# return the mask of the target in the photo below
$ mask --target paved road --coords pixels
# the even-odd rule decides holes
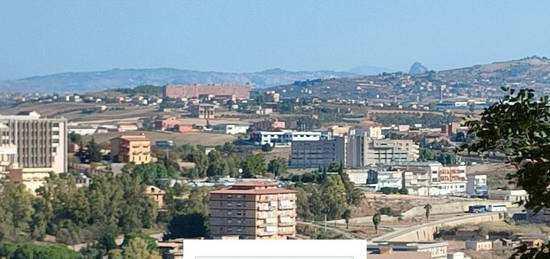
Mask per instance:
[[[434,226],[438,226],[447,224],[451,223],[455,221],[462,220],[468,218],[472,218],[485,216],[495,214],[493,215],[498,215],[498,213],[482,213],[480,214],[471,214],[460,216],[452,217],[445,219],[439,220],[424,224],[409,227],[405,228],[389,233],[383,235],[373,239],[372,241],[384,241],[391,240],[403,235],[416,231],[425,227]]]

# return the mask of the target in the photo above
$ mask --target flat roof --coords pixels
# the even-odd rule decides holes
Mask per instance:
[[[232,186],[237,187],[261,187],[272,186],[276,186],[278,185],[274,182],[268,181],[246,181],[244,182],[239,182],[232,185]]]
[[[118,139],[118,138],[130,141],[151,141],[144,135],[122,135],[124,136],[120,136],[112,139]]]
[[[234,194],[251,195],[272,194],[286,194],[297,193],[295,192],[297,191],[293,190],[278,188],[272,188],[270,189],[246,189],[242,190],[236,189],[226,189],[214,191],[211,192],[211,194]]]

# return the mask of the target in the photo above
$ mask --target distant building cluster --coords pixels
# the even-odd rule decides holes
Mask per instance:
[[[251,86],[243,85],[245,86],[223,85],[200,85],[197,84],[193,85],[168,85],[164,86],[164,96],[170,98],[200,98],[204,96],[233,96],[237,99],[248,99],[251,91]]]

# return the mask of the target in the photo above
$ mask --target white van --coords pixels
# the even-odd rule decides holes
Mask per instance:
[[[502,204],[490,204],[492,205],[488,205],[487,208],[489,212],[507,212],[507,208],[506,205]]]

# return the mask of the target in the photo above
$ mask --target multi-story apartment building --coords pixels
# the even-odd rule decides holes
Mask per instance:
[[[327,168],[331,163],[336,162],[345,164],[345,138],[341,137],[335,137],[330,139],[325,139],[317,141],[293,141],[291,148],[291,152],[289,162],[289,166],[293,168],[317,168],[322,167]]]
[[[17,115],[0,115],[0,123],[6,126],[3,130],[3,140],[7,141],[9,137],[11,142],[16,148],[15,163],[25,172],[50,172],[59,173],[66,172],[68,167],[67,156],[68,143],[67,138],[67,120],[63,118],[42,118],[37,112],[23,112]],[[14,146],[11,146],[7,149],[11,150]]]
[[[359,168],[377,164],[387,165],[398,164],[404,162],[417,161],[419,154],[419,147],[415,144],[413,140],[376,139],[359,135],[351,135],[349,138],[347,150],[347,167],[354,168]]]
[[[204,119],[211,119],[215,118],[215,107],[217,107],[213,104],[199,104],[195,105],[192,105],[190,109],[192,117]]]
[[[466,193],[466,166],[443,166],[438,168],[437,177],[432,176],[432,186],[438,187],[439,191],[438,193],[434,193],[434,195],[441,195],[462,194]]]
[[[145,164],[151,162],[151,141],[144,135],[126,135],[111,139],[111,157],[113,162],[118,163],[124,163]]]
[[[219,190],[210,193],[209,209],[210,219],[210,226],[211,232],[214,238],[222,238],[225,236],[238,236],[242,239],[286,239],[295,237],[296,215],[296,192],[288,189],[278,188],[276,184],[271,182],[256,181],[254,182],[243,182],[235,184],[229,189]]]

